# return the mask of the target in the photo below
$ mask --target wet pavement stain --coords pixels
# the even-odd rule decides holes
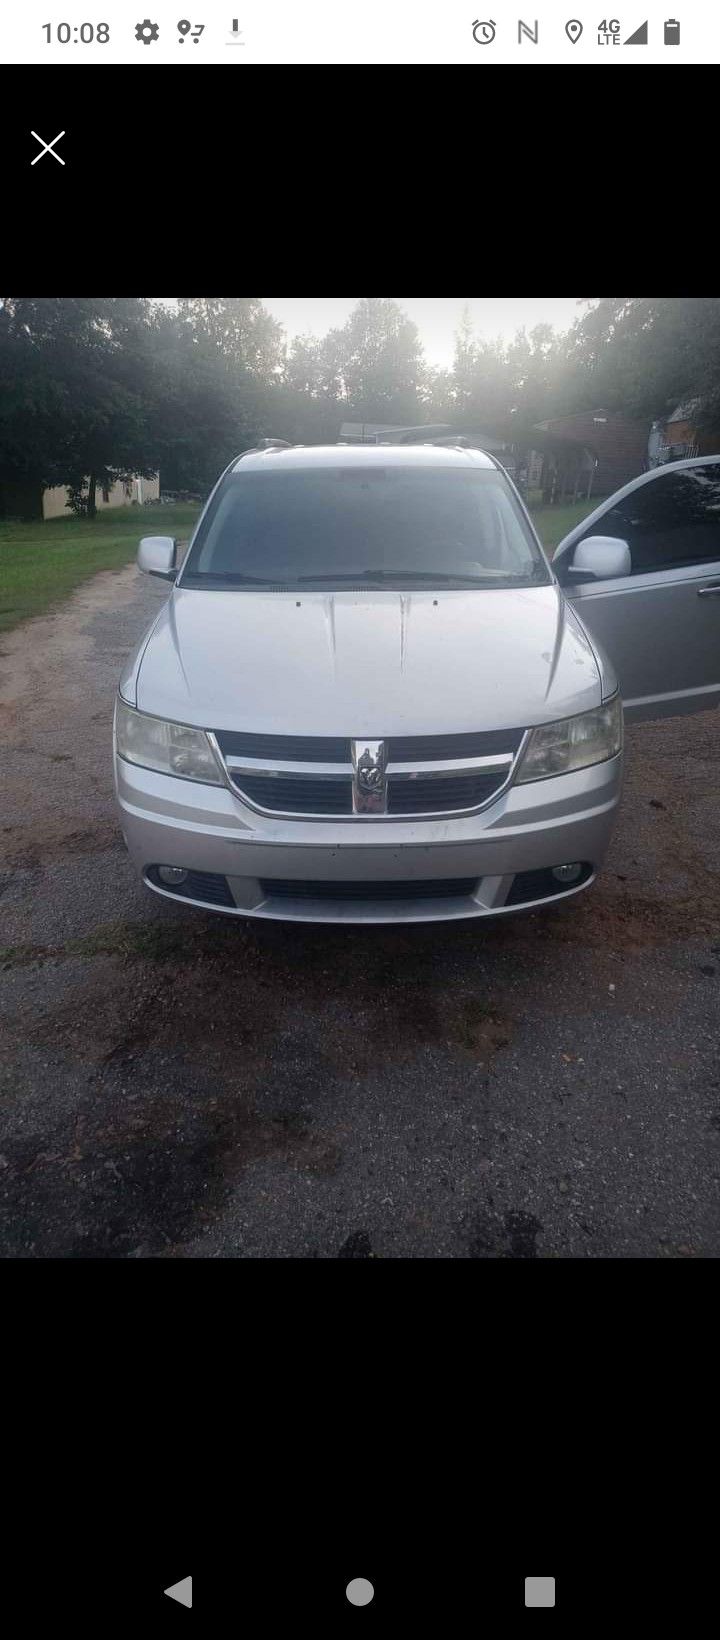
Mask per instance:
[[[502,1216],[483,1210],[479,1210],[465,1217],[460,1228],[461,1238],[466,1242],[468,1255],[472,1258],[537,1258],[537,1238],[544,1228],[534,1215],[520,1211],[509,1211]]]
[[[364,1231],[355,1231],[348,1236],[338,1251],[337,1257],[341,1259],[353,1259],[374,1257],[370,1239]]]

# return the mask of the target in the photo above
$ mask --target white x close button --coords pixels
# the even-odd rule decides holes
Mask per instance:
[[[31,166],[35,166],[38,162],[46,153],[51,155],[60,165],[64,166],[66,162],[59,154],[55,152],[55,145],[65,134],[64,130],[57,134],[55,138],[49,143],[42,138],[32,129],[31,134],[41,146],[41,150],[31,162]]]

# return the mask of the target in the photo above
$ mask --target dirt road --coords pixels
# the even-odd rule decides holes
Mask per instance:
[[[558,910],[482,925],[360,930],[244,923],[192,912],[149,896],[131,872],[113,809],[110,751],[113,696],[122,661],[167,592],[132,568],[95,577],[55,613],[4,636],[0,653],[0,1248],[5,1256],[559,1257],[720,1256],[720,714],[641,727],[630,732],[623,813],[605,873],[592,892]]]

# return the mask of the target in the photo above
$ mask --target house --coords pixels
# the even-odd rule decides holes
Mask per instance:
[[[648,468],[648,423],[599,408],[535,424],[523,423],[514,411],[493,427],[436,425],[424,427],[402,428],[379,424],[343,424],[340,430],[341,442],[382,442],[384,438],[438,440],[460,438],[491,453],[518,483],[522,492],[540,489],[547,504],[608,495]]]
[[[539,448],[545,447],[542,482],[543,493],[547,494],[549,473],[554,470],[556,492],[559,482],[562,493],[601,497],[618,489],[647,469],[649,423],[597,408],[542,422],[532,431],[545,436]]]
[[[98,512],[109,507],[138,504],[159,500],[160,492],[159,472],[148,478],[133,476],[127,479],[117,479],[109,489],[102,489],[98,486],[96,497],[96,505]],[[42,499],[43,519],[67,516],[67,506],[69,491],[64,485],[44,489]]]
[[[668,461],[692,458],[700,453],[698,437],[694,428],[694,418],[700,406],[700,401],[696,398],[692,398],[679,404],[668,418],[662,430],[663,436],[661,451],[664,460]],[[713,453],[712,445],[706,453]]]
[[[662,450],[664,460],[691,459],[696,456],[711,455],[720,451],[720,429],[716,427],[709,430],[698,429],[697,424],[698,415],[701,408],[701,399],[694,397],[681,402],[675,409],[662,428],[663,438]]]
[[[720,448],[720,429],[698,430],[697,423],[702,404],[699,397],[691,397],[678,404],[672,413],[664,422],[658,419],[653,422],[648,444],[648,463],[651,468],[667,463],[716,453]]]

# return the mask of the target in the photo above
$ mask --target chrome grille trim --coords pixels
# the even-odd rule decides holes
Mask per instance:
[[[227,756],[224,762],[233,776],[238,773],[261,774],[266,777],[284,776],[291,779],[296,778],[324,776],[339,778],[353,778],[353,763],[291,762],[274,761],[270,764],[266,758],[258,758]],[[387,774],[398,779],[411,780],[421,776],[438,777],[449,773],[460,774],[481,771],[490,773],[507,769],[514,761],[512,753],[498,756],[421,762],[411,765],[404,762],[388,762]]]
[[[390,761],[387,768],[388,777],[406,781],[414,780],[420,777],[441,777],[450,774],[460,775],[481,772],[489,773],[507,771],[514,761],[513,753],[499,756],[427,762],[419,762],[411,766],[404,762],[400,763]]]
[[[282,762],[328,763],[347,765],[351,763],[350,737],[273,734],[254,734],[243,731],[217,730],[216,737],[225,757],[256,760],[275,766]],[[521,729],[506,729],[465,733],[421,734],[409,737],[403,734],[393,735],[390,748],[394,763],[408,763],[415,768],[418,761],[463,760],[494,754],[516,753],[525,732]]]
[[[265,758],[258,758],[227,756],[225,760],[227,768],[232,774],[243,773],[268,777],[282,776],[290,779],[322,776],[351,779],[353,774],[353,763],[294,762],[269,761]]]
[[[352,802],[354,769],[352,762],[307,761],[285,758],[243,756],[232,753],[223,755],[217,734],[208,731],[209,738],[231,791],[253,811],[271,818],[321,822],[411,823],[415,820],[436,820],[445,816],[458,818],[478,813],[495,803],[509,787],[527,742],[529,731],[508,730],[506,743],[514,749],[489,756],[473,756],[428,760],[426,756],[416,763],[405,761],[411,738],[402,736],[403,761],[388,761],[386,809],[381,813],[354,812]],[[466,778],[470,790],[477,789],[477,779],[496,774],[499,782],[480,802],[446,808],[432,807],[414,810],[407,807],[413,781],[452,779],[456,793]],[[257,782],[278,782],[278,796],[283,805],[268,807],[266,791],[262,804],[244,788],[243,776],[252,786]],[[328,808],[297,807],[291,802],[290,789],[295,785],[298,799],[309,801],[313,782],[318,781],[318,802],[325,793]],[[457,744],[461,737],[419,736],[416,740],[426,751],[429,737],[440,745],[450,737]],[[312,737],[295,737],[300,748],[306,750]],[[240,736],[221,731],[222,738],[237,743]],[[283,749],[291,747],[293,737],[283,737]],[[493,730],[491,744],[501,738],[502,732]],[[340,813],[336,801],[346,802]],[[388,737],[387,746],[392,754],[392,739]],[[482,736],[466,737],[478,743]],[[399,806],[393,811],[393,793]],[[342,743],[350,750],[351,740]]]

